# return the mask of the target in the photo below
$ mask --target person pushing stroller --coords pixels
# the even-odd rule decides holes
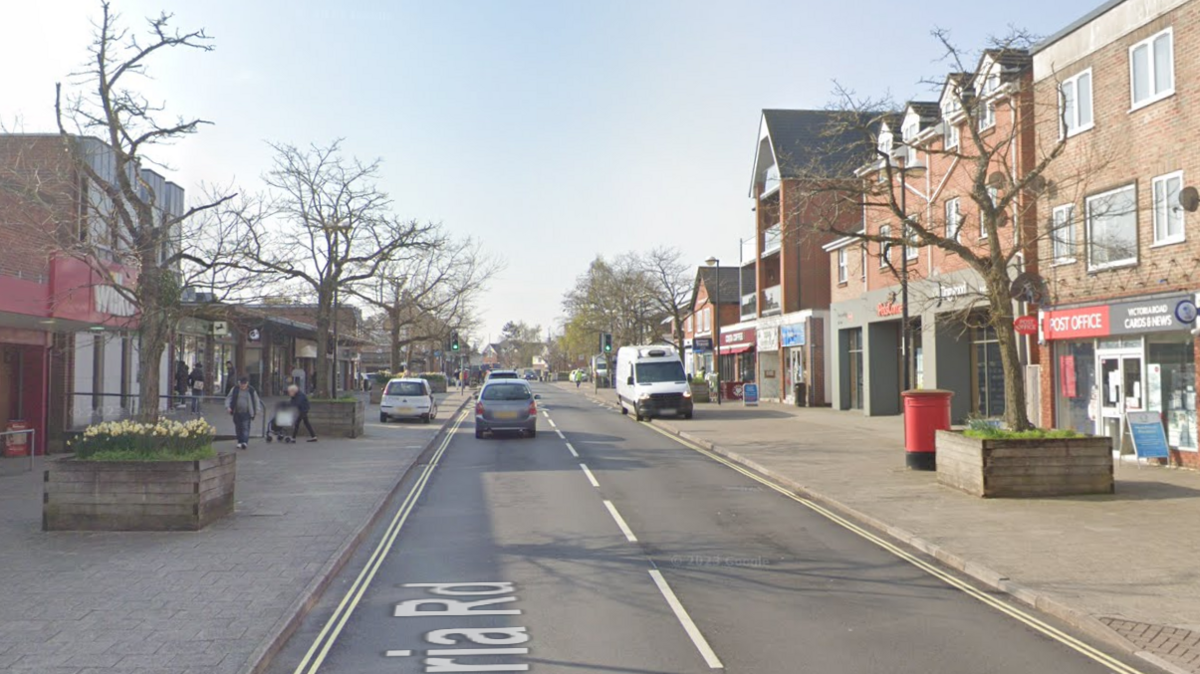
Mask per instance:
[[[294,442],[294,434],[290,434],[291,429],[298,415],[298,411],[290,398],[281,401],[276,404],[269,422],[266,437],[267,442],[274,440],[286,443]]]

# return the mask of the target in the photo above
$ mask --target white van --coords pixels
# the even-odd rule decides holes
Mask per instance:
[[[675,349],[668,345],[628,346],[619,348],[613,375],[616,379],[618,400],[623,415],[632,411],[638,421],[651,416],[681,416],[688,419],[693,417],[693,404],[689,383],[679,356]]]

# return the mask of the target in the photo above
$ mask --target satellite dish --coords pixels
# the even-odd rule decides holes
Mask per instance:
[[[1200,191],[1195,187],[1189,186],[1182,189],[1179,194],[1179,202],[1183,209],[1189,212],[1195,212],[1200,206]]]
[[[1008,213],[1001,211],[997,216],[996,222],[998,228],[1002,228],[1008,225]]]
[[[1057,185],[1052,181],[1046,181],[1046,187],[1045,185],[1046,195],[1051,199],[1057,198]]]
[[[1035,195],[1040,194],[1047,188],[1047,182],[1042,175],[1037,175],[1031,179],[1027,184],[1028,189]]]
[[[1007,183],[1007,176],[1004,172],[996,171],[989,175],[987,181],[989,186],[998,189],[1003,188]]]

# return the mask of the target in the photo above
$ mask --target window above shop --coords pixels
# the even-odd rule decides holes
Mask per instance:
[[[1132,109],[1134,110],[1170,96],[1174,93],[1173,51],[1173,31],[1169,28],[1132,46],[1129,51]]]
[[[1098,270],[1115,267],[1136,265],[1138,258],[1137,218],[1136,203],[1136,187],[1132,184],[1090,197],[1086,201],[1087,253],[1089,270]]]

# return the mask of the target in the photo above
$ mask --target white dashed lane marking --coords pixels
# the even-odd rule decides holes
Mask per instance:
[[[600,485],[590,470],[585,464],[581,463],[580,467],[593,487],[599,488]]]

